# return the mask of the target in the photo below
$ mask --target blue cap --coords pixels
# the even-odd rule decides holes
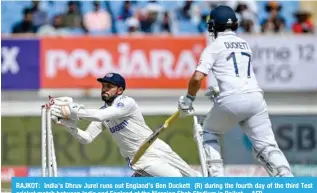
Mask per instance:
[[[226,24],[228,24],[228,22],[237,22],[238,20],[235,13],[232,8],[228,6],[220,5],[213,9],[210,13],[209,19],[212,20],[214,20],[214,22],[225,25]]]
[[[125,80],[120,74],[116,73],[110,73],[106,74],[103,78],[98,78],[97,81],[100,82],[107,82],[112,83],[118,86],[123,88],[124,91],[126,86]]]

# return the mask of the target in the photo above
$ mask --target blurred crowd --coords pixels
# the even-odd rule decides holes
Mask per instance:
[[[19,21],[12,24],[9,34],[18,35],[60,36],[89,34],[90,35],[110,35],[115,34],[124,35],[128,34],[131,35],[154,34],[158,35],[165,34],[174,35],[189,34],[193,35],[206,33],[206,20],[211,9],[219,4],[231,6],[237,14],[239,19],[239,26],[238,33],[249,33],[253,34],[270,33],[294,33],[298,34],[307,33],[314,33],[316,30],[316,24],[313,19],[311,11],[299,8],[292,14],[293,18],[291,25],[287,28],[286,21],[290,18],[285,18],[280,11],[285,8],[278,2],[274,1],[267,1],[263,7],[259,7],[255,0],[243,1],[191,1],[191,0],[172,2],[173,1],[159,1],[151,0],[149,1],[119,1],[115,2],[103,1],[71,1],[65,2],[65,11],[54,15],[47,14],[54,7],[55,1],[46,1],[45,6],[41,6],[42,1],[32,1],[29,6],[23,8],[23,18]],[[258,15],[259,9],[264,9],[267,14],[265,18],[260,19]],[[166,8],[171,6],[171,10]]]

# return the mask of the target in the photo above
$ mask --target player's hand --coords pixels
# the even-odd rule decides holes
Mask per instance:
[[[187,115],[192,115],[194,112],[193,105],[192,107],[193,100],[188,97],[184,96],[181,96],[178,101],[178,108],[180,112],[180,117],[189,116]]]
[[[217,87],[213,87],[212,86],[208,87],[208,90],[205,94],[205,95],[209,100],[214,101],[214,100],[218,95],[219,97],[219,87],[215,86]]]
[[[81,108],[85,108],[83,107],[85,106],[75,103],[72,102],[65,105],[61,105],[55,104],[50,107],[52,116],[55,116],[59,118],[70,120],[78,120],[78,112]]]

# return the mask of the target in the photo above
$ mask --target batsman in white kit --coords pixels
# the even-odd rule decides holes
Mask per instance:
[[[236,36],[235,32],[238,25],[238,21],[234,11],[229,6],[218,6],[211,11],[208,23],[208,31],[214,40],[206,47],[201,55],[199,63],[189,82],[187,95],[179,98],[178,105],[183,115],[192,115],[194,110],[192,104],[199,89],[202,81],[211,71],[217,80],[218,88],[212,88],[206,95],[210,97],[214,104],[203,123],[202,128],[204,132],[203,137],[204,151],[207,163],[200,163],[207,164],[208,176],[224,176],[223,160],[219,143],[219,136],[225,134],[238,123],[251,142],[253,147],[253,155],[263,166],[270,176],[283,177],[293,177],[288,161],[278,146],[273,131],[262,89],[259,86],[252,68],[252,52],[248,43],[244,40]]]
[[[201,174],[193,169],[177,154],[172,150],[170,146],[158,138],[134,165],[131,165],[130,162],[141,145],[153,132],[147,125],[136,102],[133,98],[123,95],[126,86],[125,79],[120,75],[116,73],[108,73],[105,77],[96,79],[102,84],[101,97],[105,104],[99,109],[86,109],[83,105],[74,103],[71,98],[63,97],[53,99],[53,104],[51,108],[52,119],[59,124],[63,125],[71,135],[72,135],[81,143],[86,144],[91,142],[106,128],[111,134],[120,150],[120,152],[126,159],[130,167],[136,172],[134,176],[173,177],[192,177],[201,176]],[[76,126],[77,120],[85,120],[92,121],[86,130],[82,130]]]

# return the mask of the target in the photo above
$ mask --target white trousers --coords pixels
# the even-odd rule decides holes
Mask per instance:
[[[253,146],[256,150],[260,150],[263,146],[268,144],[275,145],[277,144],[272,129],[271,121],[270,121],[265,100],[263,99],[263,95],[259,92],[254,93],[244,94],[238,95],[234,95],[223,100],[219,103],[215,102],[214,107],[210,111],[207,116],[204,122],[203,129],[211,131],[212,133],[221,134],[225,134],[231,129],[238,123],[241,127],[244,132],[249,138]]]
[[[257,92],[244,94],[234,95],[225,98],[218,102],[216,101],[213,108],[211,109],[206,118],[203,125],[203,129],[205,132],[204,139],[205,145],[205,152],[212,162],[216,163],[212,169],[216,175],[223,176],[223,171],[218,171],[223,168],[220,163],[222,162],[219,143],[219,136],[226,133],[238,123],[251,142],[255,153],[262,152],[266,152],[270,153],[272,148],[267,147],[274,147],[273,151],[279,153],[278,162],[280,163],[270,163],[277,167],[284,166],[288,169],[289,164],[283,154],[279,149],[274,135],[269,117],[266,103],[261,92]],[[268,157],[272,155],[264,155],[267,162],[277,162]]]
[[[153,143],[153,147],[150,147],[149,151],[145,153],[137,163],[132,168],[140,174],[144,173],[154,177],[198,177],[202,175],[197,171],[192,168],[177,154],[164,142],[159,139],[157,139],[155,143],[159,143],[159,145]]]

